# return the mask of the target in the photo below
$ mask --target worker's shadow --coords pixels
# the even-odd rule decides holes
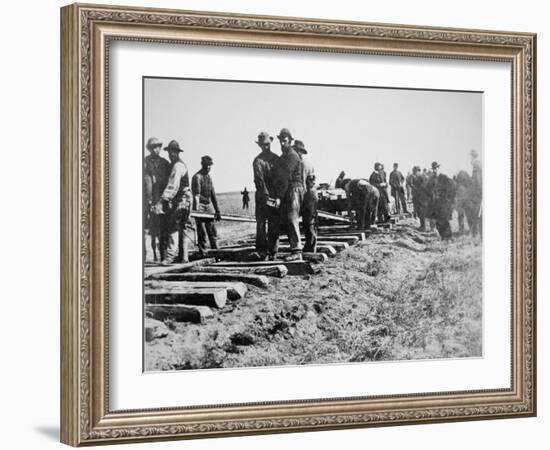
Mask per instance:
[[[46,426],[38,425],[40,426],[35,426],[33,427],[35,431],[51,440],[53,440],[59,442],[60,436],[60,432],[59,427],[53,426]]]

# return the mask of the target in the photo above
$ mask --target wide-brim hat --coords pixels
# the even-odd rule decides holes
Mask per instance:
[[[266,132],[260,132],[257,138],[257,141],[254,141],[258,144],[261,144],[268,143],[272,142],[274,138],[271,136]]]
[[[291,140],[293,139],[292,134],[288,128],[282,128],[277,136],[280,139],[286,136],[290,138]]]
[[[161,147],[162,145],[162,144],[156,137],[152,137],[150,138],[149,138],[146,144],[146,148],[149,149],[151,149],[157,147]]]
[[[306,154],[308,153],[304,143],[300,140],[295,140],[293,146],[294,150],[301,153]]]
[[[169,142],[169,144],[163,149],[169,152],[174,151],[183,152],[183,149],[181,149],[179,143],[175,140],[173,140]]]

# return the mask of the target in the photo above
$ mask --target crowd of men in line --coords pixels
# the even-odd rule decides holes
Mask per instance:
[[[345,189],[348,202],[349,215],[355,214],[358,228],[362,229],[374,224],[388,222],[390,215],[390,200],[387,187],[394,200],[394,213],[408,213],[407,206],[408,201],[412,202],[413,208],[412,215],[420,220],[420,230],[427,231],[428,225],[432,232],[435,227],[443,240],[452,237],[450,223],[454,209],[458,213],[459,233],[465,233],[465,221],[467,222],[470,233],[474,236],[481,234],[482,214],[482,168],[478,152],[473,148],[470,153],[472,169],[472,175],[463,170],[452,178],[440,172],[440,163],[433,161],[430,170],[414,166],[411,173],[404,177],[396,162],[388,179],[382,163],[375,163],[374,171],[368,179],[345,179],[345,172],[341,172],[336,181],[335,188]]]
[[[397,213],[407,212],[407,198],[412,200],[415,215],[420,221],[420,228],[425,230],[428,221],[433,229],[433,223],[444,240],[451,236],[450,221],[454,208],[458,209],[459,227],[464,230],[464,216],[473,235],[481,231],[481,167],[476,150],[471,150],[473,174],[462,171],[452,179],[439,172],[439,163],[433,162],[430,171],[422,171],[417,165],[405,179],[396,162],[387,182],[384,166],[377,162],[368,180],[363,178],[349,179],[341,172],[334,187],[346,190],[348,214],[359,229],[366,229],[375,223],[386,222],[390,219],[389,187]],[[290,252],[286,257],[287,261],[300,260],[303,252],[315,252],[317,243],[317,211],[318,199],[314,169],[307,157],[308,152],[303,141],[294,138],[290,130],[284,127],[277,136],[282,153],[276,154],[270,149],[274,138],[264,131],[259,133],[256,142],[261,150],[252,163],[255,188],[256,252],[252,258],[259,260],[274,260],[278,252],[281,233],[288,237]],[[151,137],[145,145],[149,153],[144,162],[144,196],[145,228],[149,230],[155,262],[160,258],[161,264],[170,264],[176,261],[187,261],[191,211],[196,211],[195,218],[199,253],[205,254],[208,239],[212,249],[218,249],[216,223],[221,217],[210,170],[213,164],[212,158],[206,155],[201,158],[201,169],[193,175],[190,184],[187,167],[180,157],[183,151],[174,139],[164,149],[168,152],[170,163],[159,155],[163,144]],[[248,209],[249,197],[246,188],[241,193],[243,200],[243,209]],[[305,238],[302,246],[300,217]]]

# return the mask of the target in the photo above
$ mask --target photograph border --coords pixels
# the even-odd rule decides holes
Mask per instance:
[[[536,34],[528,33],[425,27],[189,11],[76,4],[61,8],[61,441],[74,446],[139,441],[322,430],[344,428],[531,416],[536,414],[536,74]],[[108,329],[109,244],[108,237],[109,180],[108,159],[108,88],[109,44],[114,40],[363,54],[509,62],[512,68],[511,98],[512,212],[512,352],[510,389],[329,399],[145,410],[113,411],[109,410]]]

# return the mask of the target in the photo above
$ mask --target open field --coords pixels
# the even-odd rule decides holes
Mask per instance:
[[[413,219],[397,232],[376,234],[323,264],[321,274],[274,279],[267,290],[250,286],[248,295],[243,299],[229,303],[213,317],[200,324],[167,322],[168,335],[161,339],[155,339],[145,345],[146,370],[165,370],[293,365],[443,358],[478,357],[482,355],[482,247],[480,241],[467,236],[456,237],[449,242],[441,242],[435,233],[418,233]]]

